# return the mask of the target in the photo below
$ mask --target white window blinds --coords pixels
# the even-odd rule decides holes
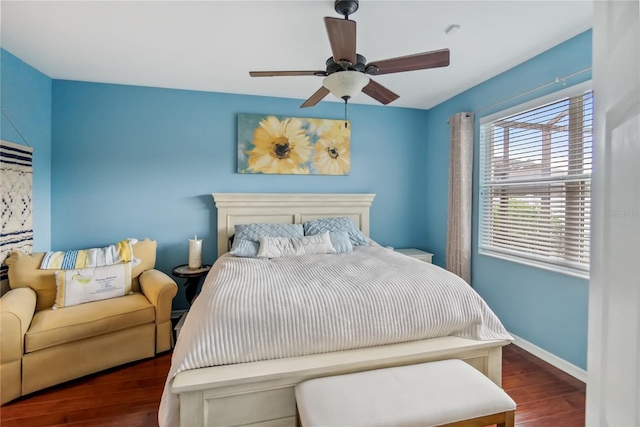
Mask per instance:
[[[480,211],[479,248],[481,253],[505,257],[557,270],[567,271],[586,276],[589,270],[590,197],[592,149],[593,94],[589,91],[481,124],[480,159]]]

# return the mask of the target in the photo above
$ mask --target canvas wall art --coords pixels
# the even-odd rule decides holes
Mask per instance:
[[[289,117],[249,114],[238,114],[238,172],[248,174],[303,174],[326,175],[348,175],[350,170],[350,137],[351,125],[343,120]]]

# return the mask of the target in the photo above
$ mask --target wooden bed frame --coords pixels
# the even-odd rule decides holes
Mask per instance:
[[[180,397],[180,426],[217,426],[272,427],[295,426],[295,408],[294,385],[308,379],[381,368],[456,358],[464,360],[482,372],[497,384],[501,386],[501,370],[502,348],[508,341],[478,341],[456,337],[443,337],[432,339],[321,354],[240,364],[210,367],[180,372],[175,377],[170,391]],[[228,237],[233,234],[235,223],[300,223],[318,218],[345,216],[352,217],[365,235],[369,237],[369,210],[375,194],[259,194],[213,193],[217,211],[218,256],[228,252]]]

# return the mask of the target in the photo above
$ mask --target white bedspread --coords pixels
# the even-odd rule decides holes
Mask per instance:
[[[191,308],[182,329],[172,357],[172,364],[160,405],[159,417],[160,427],[179,425],[178,397],[169,393],[173,377],[181,371],[203,367],[306,355],[453,335],[478,340],[512,339],[495,315],[477,293],[461,279],[441,268],[394,252],[378,246],[357,247],[352,253],[333,255],[316,255],[270,259],[239,258],[225,255],[216,262],[205,281],[200,294]]]

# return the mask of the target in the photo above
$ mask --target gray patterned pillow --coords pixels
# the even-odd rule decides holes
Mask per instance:
[[[304,236],[304,230],[302,224],[275,224],[253,223],[251,224],[237,224],[235,227],[235,233],[230,253],[232,255],[244,257],[257,257],[259,246],[259,236],[274,237],[279,237],[296,238]]]
[[[342,231],[346,231],[353,246],[360,246],[367,245],[366,237],[364,235],[359,229],[351,217],[334,217],[332,218],[325,218],[311,221],[304,223],[304,235],[315,235],[327,231],[331,232]]]

